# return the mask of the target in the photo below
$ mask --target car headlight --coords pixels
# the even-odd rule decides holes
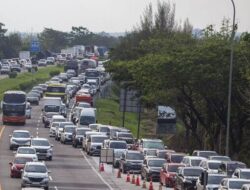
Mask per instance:
[[[45,177],[43,180],[43,181],[48,182],[49,181],[49,177]]]
[[[51,148],[47,150],[48,153],[52,153],[53,151],[53,149]]]

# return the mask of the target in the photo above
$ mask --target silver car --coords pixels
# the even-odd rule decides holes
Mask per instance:
[[[23,171],[22,178],[21,186],[22,188],[27,187],[42,187],[46,190],[50,189],[49,188],[49,172],[46,166],[43,162],[27,162],[25,166]]]
[[[46,138],[33,138],[31,141],[31,147],[35,148],[36,150],[37,155],[39,160],[52,160],[53,156],[53,148],[52,150],[53,144],[52,146]]]
[[[32,136],[31,136],[29,131],[25,130],[14,130],[12,134],[13,135],[9,135],[10,137],[10,142],[9,149],[11,150],[16,149],[21,146],[30,146],[30,143]]]

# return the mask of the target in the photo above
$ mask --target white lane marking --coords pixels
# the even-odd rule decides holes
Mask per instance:
[[[54,181],[53,180],[52,176],[49,176],[50,181]]]
[[[107,185],[110,190],[114,190],[113,189],[106,181],[98,172],[93,166],[85,155],[82,150],[80,152],[83,156],[89,165],[92,169],[98,176],[102,181],[103,183]]]
[[[57,186],[53,187],[56,189],[54,190],[58,190]]]

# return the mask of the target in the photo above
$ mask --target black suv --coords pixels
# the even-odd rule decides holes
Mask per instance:
[[[175,189],[181,190],[184,189],[188,190],[189,189],[191,190],[195,189],[196,183],[199,177],[202,173],[203,172],[203,168],[199,167],[180,167],[182,168],[178,168],[176,181],[176,185]]]
[[[119,165],[120,166],[120,170],[124,173],[131,172],[129,171],[140,173],[144,157],[143,154],[138,151],[127,150],[122,154]]]
[[[144,160],[141,172],[141,178],[144,179],[144,178],[148,181],[152,179],[154,181],[159,181],[160,177],[160,172],[162,167],[166,162],[166,160],[161,158],[153,157],[149,157]]]

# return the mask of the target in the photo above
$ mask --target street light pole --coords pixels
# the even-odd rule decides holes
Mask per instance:
[[[225,151],[227,156],[229,156],[229,142],[230,130],[230,126],[231,108],[231,103],[232,85],[232,80],[233,68],[233,64],[234,46],[235,28],[235,11],[236,13],[235,9],[235,5],[234,0],[231,0],[233,7],[233,22],[231,38],[231,44],[230,61],[230,65],[229,78],[228,95],[228,101],[227,118],[227,123],[226,140],[226,149]]]

